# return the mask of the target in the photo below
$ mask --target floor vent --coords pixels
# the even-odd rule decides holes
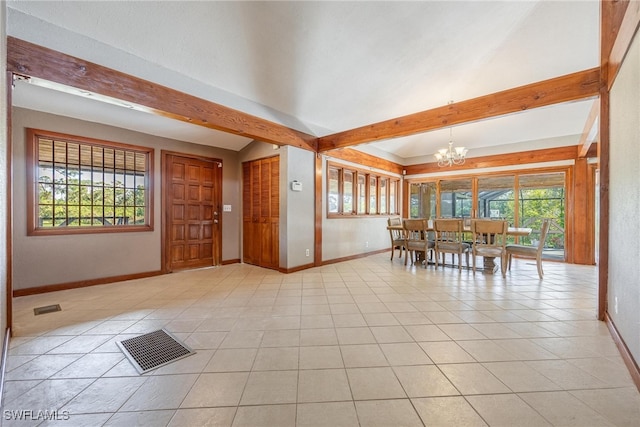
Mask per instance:
[[[117,343],[120,348],[139,373],[142,374],[190,355],[195,354],[195,352],[175,338],[163,329],[121,341]]]
[[[59,304],[53,304],[55,305],[51,305],[40,307],[34,308],[34,315],[38,315],[61,311],[61,308]]]

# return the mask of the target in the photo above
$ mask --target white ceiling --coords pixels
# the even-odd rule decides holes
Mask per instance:
[[[352,2],[126,2],[8,1],[8,34],[313,134],[322,136],[471,98],[595,67],[599,65],[599,1],[502,1]],[[470,156],[517,149],[577,144],[592,104],[589,100],[529,111],[506,117],[458,126],[453,129],[454,144],[470,147]],[[249,143],[248,139],[22,83],[15,88],[14,105],[238,151]],[[430,156],[449,141],[448,129],[363,145],[361,149],[405,164],[432,161]]]

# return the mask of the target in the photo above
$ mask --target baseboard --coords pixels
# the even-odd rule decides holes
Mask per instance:
[[[307,264],[290,268],[282,268],[278,270],[286,274],[293,273],[295,272],[304,270],[315,267],[316,266],[313,263]]]
[[[605,314],[605,322],[617,347],[620,352],[624,362],[628,369],[634,383],[640,392],[640,368],[619,333],[614,323],[607,312]]]
[[[367,257],[376,254],[388,252],[390,251],[390,248],[386,248],[384,249],[378,250],[364,253],[345,257],[337,258],[329,260],[324,260],[321,265],[326,265],[352,260]]]
[[[242,261],[239,259],[231,259],[229,260],[223,260],[221,263],[221,265],[227,265],[239,263]]]
[[[57,291],[73,289],[92,286],[124,281],[157,276],[163,274],[161,271],[150,271],[152,272],[147,272],[101,278],[56,284],[40,286],[22,289],[13,289],[13,297],[18,297]]]

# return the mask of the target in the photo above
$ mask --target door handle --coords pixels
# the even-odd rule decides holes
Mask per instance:
[[[213,222],[214,224],[218,224],[220,222],[216,219],[214,219]]]

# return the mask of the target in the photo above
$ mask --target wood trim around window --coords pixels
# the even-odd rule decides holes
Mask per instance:
[[[154,201],[154,166],[155,160],[153,148],[145,147],[78,136],[43,130],[28,128],[27,133],[27,216],[27,236],[84,234],[107,233],[153,231],[154,225],[153,205]],[[128,150],[143,153],[146,157],[145,198],[145,225],[120,225],[98,226],[74,226],[54,228],[47,228],[37,227],[38,219],[38,204],[36,200],[37,170],[38,166],[37,149],[38,139],[41,137],[56,140],[109,148]]]
[[[387,216],[398,216],[400,212],[402,198],[400,197],[402,178],[374,171],[369,171],[356,167],[327,161],[326,186],[327,190],[326,195],[327,202],[326,211],[327,218],[361,218]],[[344,172],[346,170],[353,172],[353,211],[349,213],[343,213],[343,194]],[[338,170],[338,212],[329,212],[329,201],[330,175],[329,170],[333,168]],[[365,176],[365,213],[358,213],[359,201],[360,195],[358,187],[358,176]],[[387,186],[385,213],[380,214],[380,179],[387,179]],[[375,191],[376,201],[376,213],[370,213],[371,181],[371,177],[376,178],[376,187]],[[395,196],[395,208],[391,209],[389,197],[389,189],[392,185],[396,185]]]

